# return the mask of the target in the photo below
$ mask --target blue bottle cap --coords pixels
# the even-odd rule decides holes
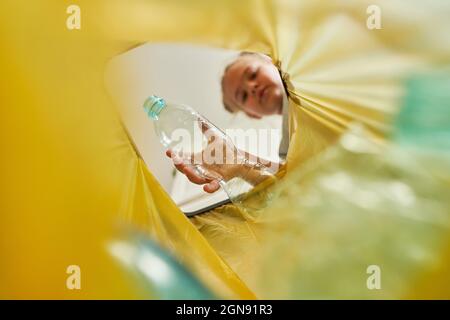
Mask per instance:
[[[161,111],[166,105],[164,99],[154,95],[152,95],[146,99],[143,106],[145,111],[150,118],[154,120],[158,120],[158,116]]]

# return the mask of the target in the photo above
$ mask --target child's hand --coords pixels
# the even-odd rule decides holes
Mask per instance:
[[[175,166],[178,171],[182,173],[193,183],[200,185],[204,185],[203,188],[204,192],[213,193],[218,190],[220,186],[217,180],[204,178],[196,173],[193,168],[189,166],[184,163],[177,163],[172,155],[172,151],[170,149],[166,151],[166,155],[173,160]]]

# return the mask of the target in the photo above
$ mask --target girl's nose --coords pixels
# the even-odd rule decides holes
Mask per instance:
[[[257,90],[258,86],[258,83],[253,81],[248,84],[249,90],[250,91],[252,95],[256,95]]]

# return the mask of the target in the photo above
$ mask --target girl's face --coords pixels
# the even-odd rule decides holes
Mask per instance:
[[[224,76],[223,83],[223,93],[225,102],[234,109],[239,109],[243,111],[249,116],[255,118],[260,118],[266,115],[281,114],[284,89],[280,75],[277,69],[271,62],[269,58],[267,58],[250,55],[240,57],[236,62],[229,67]]]

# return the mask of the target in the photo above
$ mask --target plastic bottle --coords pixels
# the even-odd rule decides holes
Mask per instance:
[[[237,148],[232,141],[226,134],[189,106],[170,103],[159,97],[152,95],[144,102],[143,107],[149,118],[153,120],[156,134],[164,146],[172,151],[172,157],[175,162],[183,162],[193,168],[197,174],[205,178],[217,180],[232,202],[248,209],[260,209],[266,206],[272,195],[267,186],[272,184],[276,179],[267,167],[257,161],[251,161],[245,153]]]

